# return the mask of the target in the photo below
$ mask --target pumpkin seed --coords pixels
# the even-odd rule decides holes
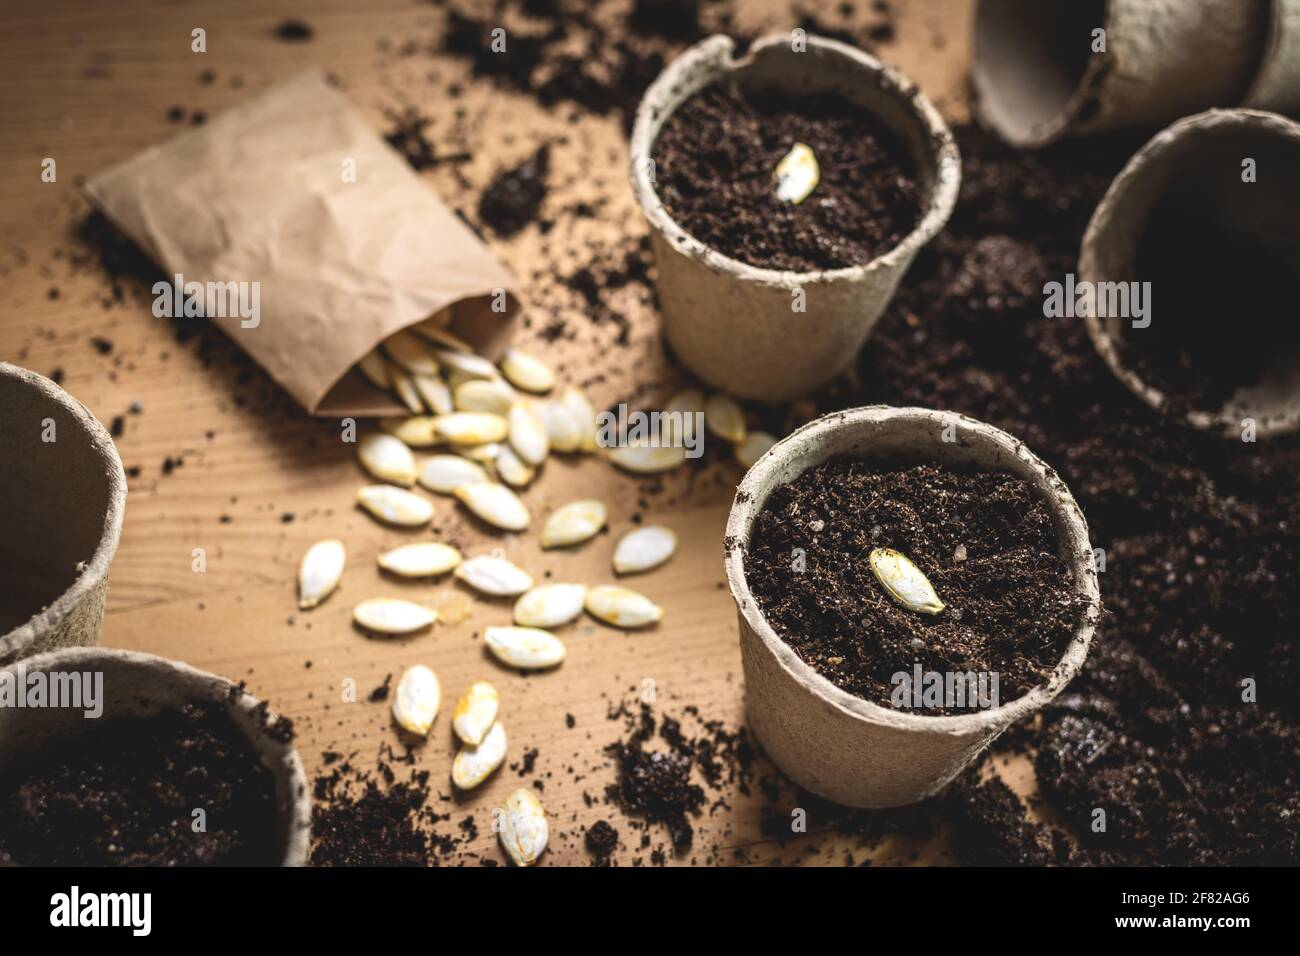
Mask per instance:
[[[717,436],[734,444],[742,443],[748,435],[743,411],[737,402],[729,396],[721,393],[716,393],[707,400],[705,408],[705,422],[707,429]]]
[[[429,346],[419,338],[405,331],[399,331],[388,337],[383,344],[383,349],[390,358],[408,372],[413,374],[434,375],[439,372],[439,363]]]
[[[472,512],[485,522],[506,531],[521,531],[527,527],[530,521],[530,516],[525,506],[515,493],[504,485],[492,482],[475,482],[457,487],[454,491],[455,496]]]
[[[393,362],[388,362],[387,369],[392,387],[397,396],[413,414],[420,415],[424,413],[426,408],[410,374]]]
[[[441,687],[435,672],[423,665],[414,665],[404,671],[395,690],[392,706],[392,713],[399,726],[412,733],[426,737],[436,719],[441,704]]]
[[[567,409],[579,426],[581,437],[578,450],[587,453],[593,453],[599,448],[598,429],[595,410],[584,394],[575,388],[569,386],[561,396],[561,404]]]
[[[561,402],[547,401],[534,402],[534,410],[545,428],[547,433],[549,444],[552,450],[565,453],[579,451],[583,443],[583,430],[582,425],[573,409]]]
[[[415,416],[384,418],[379,421],[380,428],[412,448],[424,448],[433,446],[441,442],[436,433],[434,416],[422,415]]]
[[[539,466],[545,459],[549,451],[549,440],[546,428],[528,403],[516,401],[510,409],[508,416],[508,434],[510,444],[523,462],[533,466]]]
[[[869,554],[869,563],[874,575],[888,594],[896,601],[909,610],[929,615],[936,615],[943,611],[945,606],[924,574],[907,556],[896,550],[885,548],[875,548]]]
[[[523,594],[514,605],[513,618],[515,623],[522,626],[536,628],[554,628],[573,621],[581,614],[587,590],[585,585],[570,583],[551,583],[535,587]]]
[[[410,330],[438,345],[456,351],[473,352],[473,347],[458,337],[447,328],[450,318],[449,310],[442,310],[438,313],[410,327]]]
[[[326,539],[310,546],[301,560],[298,576],[300,610],[314,608],[333,592],[340,581],[346,559],[346,552],[343,543],[336,539]]]
[[[748,434],[745,440],[735,446],[735,455],[738,462],[746,469],[751,468],[778,440],[767,432],[757,431]]]
[[[498,375],[496,367],[488,360],[470,352],[447,349],[435,349],[437,360],[447,369],[466,379],[495,379]]]
[[[377,388],[385,390],[389,388],[391,384],[387,371],[387,367],[383,356],[380,351],[376,349],[369,352],[360,359],[357,364],[360,370],[369,382]]]
[[[498,721],[491,726],[478,746],[463,746],[454,759],[452,769],[452,781],[457,788],[463,791],[470,790],[482,784],[504,761],[507,751],[507,739],[503,726]]]
[[[610,450],[611,461],[620,468],[638,474],[652,474],[664,472],[678,467],[686,461],[686,455],[683,447],[673,445],[654,447],[643,441],[634,444],[619,446]]]
[[[439,375],[412,374],[411,378],[415,389],[424,404],[437,415],[450,414],[454,409],[451,390],[446,381]]]
[[[512,487],[520,488],[525,487],[533,481],[536,475],[536,470],[521,460],[509,444],[500,446],[500,451],[494,463],[497,474],[503,482]]]
[[[591,588],[587,593],[585,604],[587,611],[602,621],[620,628],[635,628],[658,622],[663,616],[663,609],[640,593],[617,585],[604,585]]]
[[[530,627],[490,626],[484,630],[484,640],[489,649],[503,664],[523,670],[535,670],[551,668],[561,663],[566,656],[566,648],[562,641],[548,631]]]
[[[548,519],[541,532],[541,544],[543,548],[565,547],[588,540],[600,532],[607,520],[606,506],[598,500],[589,499],[571,502],[557,509]]]
[[[354,607],[353,620],[363,629],[380,634],[393,635],[403,635],[426,628],[437,620],[437,612],[406,600],[389,598],[373,598],[362,601]]]
[[[460,384],[455,390],[454,401],[457,410],[469,412],[485,412],[505,417],[516,400],[516,393],[505,381],[498,379],[471,379]]]
[[[358,457],[363,467],[375,478],[408,488],[415,483],[416,471],[414,456],[408,446],[392,435],[381,432],[366,434],[358,444]]]
[[[534,357],[516,349],[508,349],[502,359],[500,367],[506,379],[518,388],[535,393],[544,393],[550,391],[555,385],[555,375],[549,366]]]
[[[458,412],[438,416],[436,428],[440,437],[457,445],[478,445],[500,441],[506,437],[508,429],[506,419],[498,415],[482,412]]]
[[[432,542],[423,542],[405,545],[380,554],[378,558],[378,565],[383,569],[400,576],[414,578],[435,576],[449,572],[461,563],[463,557],[456,548],[442,543]]]
[[[493,685],[485,681],[479,681],[472,684],[466,692],[458,701],[453,711],[452,720],[453,730],[462,742],[471,746],[479,746],[496,721],[499,708],[499,694]]]
[[[483,555],[467,559],[456,569],[455,576],[480,592],[493,596],[518,596],[533,587],[533,579],[528,573],[505,558],[497,555]]]
[[[620,574],[642,572],[663,564],[674,554],[677,546],[677,536],[670,528],[655,525],[638,528],[631,531],[622,537],[616,546],[613,557],[613,569]]]
[[[503,446],[497,442],[487,442],[487,443],[459,446],[453,449],[457,454],[475,462],[486,465],[494,463],[497,459]]]
[[[705,412],[706,399],[702,389],[689,387],[673,394],[666,403],[665,411],[671,413],[679,413],[684,416]]]
[[[820,169],[814,151],[804,143],[796,143],[777,165],[774,172],[777,199],[794,204],[800,204],[818,185],[820,178]]]
[[[373,516],[380,520],[394,525],[406,527],[418,527],[428,523],[433,515],[433,504],[426,499],[409,491],[390,485],[368,485],[358,490],[357,497],[358,503]]]
[[[418,477],[419,484],[425,488],[436,493],[452,494],[459,485],[490,480],[488,474],[479,464],[458,455],[441,454],[431,456],[425,460]]]
[[[505,852],[516,866],[524,867],[534,865],[545,850],[549,837],[549,827],[544,808],[531,790],[520,788],[508,795],[501,808],[501,820],[498,835]]]

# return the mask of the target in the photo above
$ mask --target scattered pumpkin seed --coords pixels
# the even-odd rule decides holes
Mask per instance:
[[[549,392],[554,386],[556,381],[554,373],[546,364],[534,357],[516,349],[508,349],[504,355],[500,364],[501,370],[507,380],[518,388],[535,393]]]
[[[533,588],[533,578],[525,571],[505,558],[497,555],[484,555],[469,558],[456,568],[455,576],[480,592],[492,596],[517,596]]]
[[[507,740],[505,731],[500,722],[495,722],[477,746],[466,745],[461,748],[454,759],[452,769],[452,781],[457,788],[463,791],[471,790],[480,785],[499,768],[504,761],[507,751]]]
[[[411,374],[434,375],[439,372],[439,363],[433,352],[427,344],[419,338],[405,331],[399,331],[388,337],[383,344],[384,351],[392,360]]]
[[[541,532],[541,547],[546,548],[564,547],[588,540],[600,532],[607,520],[607,509],[601,501],[592,499],[571,502],[557,509],[548,519]]]
[[[598,428],[595,410],[585,395],[576,388],[567,387],[561,397],[561,403],[570,413],[579,426],[581,437],[578,450],[585,453],[594,453],[599,449]]]
[[[464,695],[459,699],[453,711],[452,720],[453,730],[462,742],[471,746],[479,746],[496,721],[499,709],[499,694],[491,683],[484,681],[477,681],[471,685]]]
[[[436,415],[441,415],[450,413],[454,410],[451,389],[441,375],[412,374],[411,378],[415,389],[424,404]]]
[[[814,152],[809,146],[803,143],[796,143],[791,149],[779,162],[774,171],[777,198],[785,202],[799,204],[807,198],[818,185],[820,178],[820,168]]]
[[[454,402],[457,410],[469,412],[485,412],[504,417],[508,414],[517,397],[515,391],[502,379],[470,379],[457,386],[454,395]]]
[[[360,359],[357,364],[359,369],[368,381],[377,388],[387,390],[391,384],[384,357],[378,349],[369,352]]]
[[[406,600],[390,598],[373,598],[362,601],[354,607],[353,616],[355,622],[364,629],[375,633],[391,635],[403,635],[426,628],[437,620],[437,612]]]
[[[602,621],[620,628],[637,628],[657,622],[662,619],[663,609],[638,592],[616,585],[602,585],[590,589],[587,593],[585,603],[587,611]]]
[[[547,430],[528,402],[516,401],[508,412],[508,434],[510,444],[523,462],[534,467],[543,463],[549,452],[549,440]]]
[[[431,456],[425,460],[418,477],[419,485],[435,493],[451,494],[461,485],[490,480],[487,471],[480,465],[459,455],[442,454]]]
[[[653,474],[669,471],[682,465],[686,460],[685,448],[675,445],[654,447],[644,442],[616,447],[610,450],[611,461],[620,468],[636,474]]]
[[[748,435],[743,411],[737,402],[729,396],[721,393],[716,393],[708,398],[705,408],[705,423],[709,431],[721,438],[734,444],[742,443]]]
[[[549,837],[549,826],[543,806],[531,790],[520,788],[508,795],[501,808],[502,812],[498,837],[507,855],[516,866],[524,867],[534,865],[545,850]]]
[[[471,352],[448,349],[435,349],[437,359],[443,367],[465,379],[492,379],[498,376],[496,367],[488,360]]]
[[[503,445],[497,442],[487,442],[487,443],[459,446],[452,449],[458,454],[472,461],[485,465],[494,463],[498,457]]]
[[[330,595],[339,584],[346,560],[346,552],[343,543],[336,539],[326,539],[310,546],[301,560],[298,576],[300,610],[314,608]]]
[[[504,485],[493,482],[476,482],[459,486],[454,490],[454,494],[468,509],[485,522],[506,531],[523,531],[530,522],[529,512],[517,495]]]
[[[408,488],[415,483],[416,469],[414,457],[409,447],[393,435],[382,432],[366,434],[358,444],[358,457],[363,467],[375,478]]]
[[[498,415],[482,412],[458,412],[438,416],[436,428],[440,437],[456,445],[478,445],[500,441],[506,437],[508,429],[506,419]]]
[[[655,525],[634,529],[622,537],[616,546],[613,557],[613,566],[616,573],[623,574],[647,571],[664,563],[675,553],[678,540],[675,532],[664,526]]]
[[[497,474],[503,482],[512,487],[519,488],[525,487],[533,481],[536,476],[536,469],[522,461],[510,445],[506,444],[500,447],[500,451],[494,463]]]
[[[586,585],[571,583],[550,583],[537,586],[523,594],[514,605],[513,618],[515,623],[522,626],[543,629],[557,627],[575,620],[581,614],[587,590]]]
[[[422,542],[405,545],[382,553],[378,556],[378,563],[381,568],[399,576],[413,578],[429,577],[444,574],[456,568],[462,561],[461,553],[450,545],[434,542]]]
[[[389,362],[386,367],[394,392],[413,414],[420,415],[424,413],[426,409],[422,399],[414,384],[412,376],[395,363]]]
[[[422,736],[427,736],[440,709],[441,697],[440,683],[434,671],[423,665],[414,665],[403,672],[393,696],[392,713],[399,726],[412,733]]]
[[[573,409],[561,402],[549,401],[539,401],[534,404],[534,410],[546,430],[550,447],[555,451],[565,453],[579,451],[583,443],[583,428]]]
[[[869,563],[874,575],[889,595],[906,609],[929,615],[936,615],[943,611],[945,606],[924,574],[907,556],[893,549],[877,548],[870,552]]]
[[[418,527],[428,523],[433,517],[433,504],[426,499],[412,492],[390,485],[367,485],[358,490],[357,502],[373,516],[380,520],[394,525],[406,527]]]
[[[379,423],[382,430],[395,437],[411,448],[425,448],[437,445],[440,441],[436,433],[434,416],[416,415],[414,416],[383,418]]]
[[[679,413],[683,415],[701,413],[705,412],[706,404],[706,397],[701,389],[693,387],[688,387],[673,394],[666,403],[665,411],[671,413]]]
[[[778,440],[768,432],[756,431],[748,434],[745,440],[737,444],[734,449],[736,458],[743,468],[750,469]]]
[[[490,626],[484,630],[484,640],[490,651],[504,664],[523,670],[535,670],[551,668],[561,663],[566,656],[566,648],[562,641],[548,631],[531,627],[507,626]]]

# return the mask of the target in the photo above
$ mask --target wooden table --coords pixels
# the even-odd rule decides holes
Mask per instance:
[[[612,300],[629,321],[628,347],[615,347],[618,325],[600,321],[558,278],[589,262],[614,262],[646,232],[626,182],[626,144],[617,119],[541,109],[534,101],[468,77],[464,62],[443,56],[394,52],[408,39],[423,48],[436,38],[442,13],[412,0],[322,0],[303,10],[289,0],[122,0],[113,4],[51,0],[38,5],[7,5],[0,26],[0,357],[47,374],[62,370],[62,384],[107,424],[124,415],[118,448],[132,474],[125,526],[113,569],[102,643],[175,657],[240,681],[295,720],[309,776],[320,768],[323,749],[353,752],[367,766],[383,741],[396,742],[387,707],[365,702],[366,692],[413,662],[434,666],[450,701],[417,761],[446,781],[453,750],[447,729],[450,704],[471,680],[489,677],[501,691],[513,762],[532,747],[554,829],[548,863],[583,863],[582,831],[605,816],[630,835],[615,811],[583,802],[613,778],[602,751],[622,731],[606,711],[652,681],[667,711],[693,703],[709,718],[741,722],[743,699],[734,610],[722,574],[720,537],[740,467],[717,454],[658,483],[619,474],[603,459],[552,460],[525,498],[536,516],[577,495],[604,498],[611,510],[611,532],[572,553],[540,552],[534,536],[492,537],[467,522],[450,499],[438,499],[435,522],[443,537],[474,553],[499,546],[535,573],[595,583],[609,580],[612,544],[637,515],[675,527],[682,543],[676,559],[634,583],[667,608],[662,627],[629,635],[584,620],[564,631],[570,657],[558,672],[525,679],[492,663],[481,646],[482,627],[508,621],[509,607],[472,601],[453,584],[404,584],[380,577],[374,556],[411,536],[379,526],[351,504],[363,477],[335,422],[308,418],[216,331],[206,328],[182,344],[131,290],[117,303],[99,271],[70,262],[72,228],[85,212],[76,182],[176,132],[168,110],[216,112],[309,65],[328,70],[381,130],[390,125],[384,111],[412,104],[434,120],[429,136],[468,144],[474,158],[423,173],[445,200],[474,220],[478,193],[496,171],[552,140],[555,172],[545,211],[557,218],[549,236],[532,229],[492,246],[524,281],[533,305],[522,345],[547,359],[598,403],[654,404],[679,384],[665,363],[654,312],[642,287],[630,286]],[[872,851],[810,819],[808,836],[780,845],[760,835],[761,794],[754,793],[700,818],[697,845],[752,862],[945,861],[944,842],[891,839]],[[915,77],[951,118],[963,118],[969,0],[899,0],[898,39],[880,52]],[[469,616],[409,641],[368,640],[349,623],[353,603],[376,594],[406,594]],[[313,612],[296,610],[294,572],[305,547],[326,536],[345,539],[350,556],[341,591]],[[532,782],[505,769],[466,801],[438,808],[476,815],[480,835],[464,849],[464,862],[501,858],[489,825],[491,810],[510,788]],[[287,44],[274,38],[274,27],[290,14],[308,20],[316,32],[310,42]],[[548,345],[537,332],[555,318],[565,321],[574,339]],[[758,5],[751,21],[789,28],[794,20]],[[601,201],[595,218],[563,214],[578,200]],[[208,53],[191,53],[190,31],[207,30]],[[349,678],[362,690],[360,703],[343,703],[341,689]],[[39,179],[44,157],[57,159],[57,183]],[[196,547],[206,554],[206,572],[192,570]],[[453,81],[466,84],[458,101],[444,92]],[[618,860],[646,855],[625,845]],[[1009,765],[1022,790],[1025,768]]]

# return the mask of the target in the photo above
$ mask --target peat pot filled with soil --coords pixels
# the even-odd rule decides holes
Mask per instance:
[[[228,680],[154,655],[102,648],[69,648],[22,660],[0,671],[0,865],[55,866],[186,866],[191,865],[296,866],[304,864],[310,835],[310,799],[291,724]]]
[[[1085,519],[1061,479],[1017,439],[989,425],[949,412],[873,405],[830,414],[807,424],[777,444],[745,475],[728,518],[725,556],[728,581],[738,608],[748,724],[783,772],[811,792],[851,807],[891,807],[919,801],[939,791],[1005,728],[1032,715],[1074,678],[1085,658],[1100,611],[1098,583]]]
[[[715,35],[684,52],[649,88],[637,112],[631,147],[631,180],[636,197],[649,222],[665,336],[679,359],[702,380],[740,397],[779,402],[802,395],[839,374],[850,363],[876,323],[918,250],[940,230],[952,211],[958,193],[960,164],[954,140],[939,114],[909,79],[855,47],[815,36],[762,38],[737,59],[731,39]]]

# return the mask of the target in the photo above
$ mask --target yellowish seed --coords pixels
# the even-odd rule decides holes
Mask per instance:
[[[436,428],[440,437],[456,445],[479,445],[504,440],[508,431],[506,419],[498,415],[482,412],[454,412],[449,414],[438,416]]]
[[[674,554],[677,547],[677,535],[669,528],[657,525],[637,528],[620,539],[613,554],[613,567],[618,574],[626,574],[647,571],[664,563]]]
[[[433,517],[433,503],[412,492],[390,485],[367,485],[358,490],[357,499],[360,506],[379,520],[402,527],[418,527],[428,523]]]
[[[426,628],[437,620],[437,612],[406,600],[389,598],[373,598],[362,601],[354,607],[353,618],[356,624],[367,631],[388,635],[403,635]]]
[[[464,695],[459,699],[453,711],[452,719],[453,729],[462,742],[471,746],[478,746],[496,721],[499,709],[499,694],[491,682],[479,681],[471,685]]]
[[[532,588],[518,599],[513,610],[513,617],[516,624],[526,627],[547,629],[557,627],[572,621],[581,615],[587,590],[584,585],[572,583],[549,583]]]
[[[522,531],[527,527],[531,518],[523,503],[514,492],[504,485],[492,482],[477,482],[456,487],[454,494],[468,509],[485,522],[506,531]]]
[[[613,463],[624,470],[638,474],[652,474],[665,472],[681,466],[686,460],[685,448],[673,445],[654,447],[641,442],[636,444],[619,446],[610,450],[610,458]]]
[[[315,607],[331,594],[340,581],[346,560],[346,552],[343,543],[335,538],[314,543],[304,555],[300,564],[298,579],[299,587],[299,607],[304,610]]]
[[[586,595],[585,605],[588,612],[602,621],[621,628],[636,628],[659,622],[664,614],[662,608],[640,593],[617,585],[604,585],[591,588]]]
[[[427,736],[437,716],[441,701],[441,687],[435,672],[423,665],[414,665],[405,671],[399,681],[393,696],[392,711],[394,719],[403,729],[420,736]]]
[[[451,494],[461,485],[490,480],[487,471],[477,463],[459,455],[432,455],[425,460],[418,477],[421,486],[436,493]]]
[[[472,789],[480,785],[500,767],[506,757],[508,744],[505,731],[500,722],[495,722],[486,733],[481,743],[476,746],[464,745],[454,758],[452,770],[452,781],[457,788],[463,791]]]
[[[500,451],[494,463],[497,474],[505,484],[515,488],[525,487],[533,481],[536,476],[536,469],[522,461],[509,444],[500,446]]]
[[[778,164],[774,172],[776,197],[782,201],[794,204],[800,204],[811,194],[820,181],[820,169],[814,151],[804,143],[796,143]]]
[[[874,575],[885,590],[897,603],[910,610],[928,615],[936,615],[942,612],[945,606],[924,574],[907,556],[893,549],[875,548],[869,554],[869,563]]]
[[[484,636],[485,642],[492,654],[508,666],[524,670],[537,670],[555,667],[564,660],[566,653],[565,645],[554,635],[545,630],[531,627],[509,626],[492,626],[485,629]]]
[[[547,365],[534,357],[516,349],[508,349],[501,362],[501,370],[507,380],[518,388],[535,393],[544,393],[549,391],[555,386],[555,375]]]
[[[462,383],[455,389],[454,402],[457,410],[469,412],[485,412],[500,416],[506,416],[517,399],[515,391],[502,379],[471,379]]]
[[[462,557],[456,548],[442,543],[432,542],[423,542],[405,545],[380,554],[377,561],[381,568],[399,576],[413,578],[437,576],[451,571],[461,563]]]
[[[426,415],[417,415],[404,417],[385,418],[380,420],[380,429],[397,438],[411,448],[425,448],[434,446],[440,442],[435,429],[435,417]]]
[[[414,484],[416,475],[415,460],[409,447],[393,435],[379,432],[365,435],[358,444],[358,458],[364,468],[375,478],[408,488]]]
[[[411,374],[434,375],[439,372],[439,363],[433,352],[427,344],[419,338],[405,331],[398,331],[383,342],[383,350],[396,363]]]
[[[533,578],[525,571],[505,558],[495,555],[481,555],[466,560],[456,569],[455,576],[480,592],[492,596],[518,596],[533,587]]]
[[[734,444],[744,442],[748,434],[743,411],[737,402],[729,396],[721,393],[716,393],[707,400],[705,408],[705,422],[708,430],[719,437]]]
[[[548,519],[541,532],[541,544],[543,548],[565,547],[588,540],[600,532],[607,520],[607,509],[600,500],[588,499],[571,502],[557,509]]]
[[[757,431],[748,434],[745,440],[735,446],[735,455],[738,462],[746,469],[751,468],[778,440],[767,432]]]
[[[528,402],[516,401],[509,411],[508,418],[508,434],[510,445],[524,463],[536,467],[543,463],[549,452],[549,440],[546,428]]]
[[[520,788],[508,795],[501,809],[501,823],[498,833],[499,839],[506,854],[516,866],[530,866],[536,863],[545,850],[549,839],[549,827],[545,811],[540,802],[531,790]]]
[[[411,378],[416,391],[423,403],[436,415],[450,414],[454,409],[451,391],[446,381],[439,375],[412,374]]]

